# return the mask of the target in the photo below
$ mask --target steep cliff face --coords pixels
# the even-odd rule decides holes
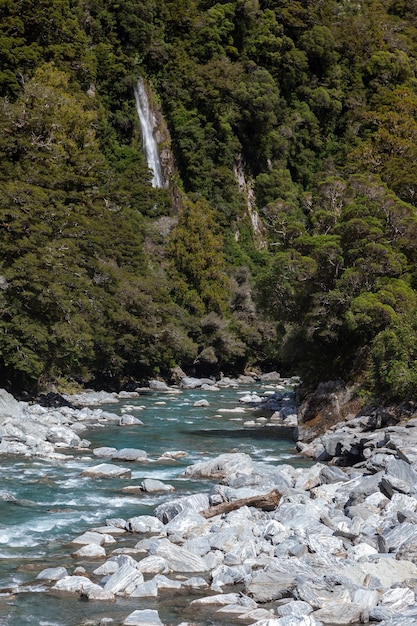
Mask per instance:
[[[252,227],[253,237],[257,247],[264,248],[268,245],[265,239],[266,230],[259,213],[254,188],[254,183],[252,178],[246,172],[244,159],[240,153],[236,157],[234,167],[233,169],[239,191],[242,196],[250,222]],[[239,240],[239,234],[237,229],[236,235]]]
[[[361,409],[363,404],[358,396],[358,388],[353,386],[348,386],[341,380],[329,381],[321,383],[314,391],[306,392],[301,387],[298,391],[297,401],[299,404],[298,414],[299,424],[299,439],[304,442],[308,442],[323,434],[336,424],[351,419],[356,416]]]
[[[169,130],[155,94],[149,83],[140,78],[135,89],[135,96],[142,137],[142,143],[149,167],[154,172],[153,181],[153,186],[168,189],[172,199],[172,213],[177,213],[180,209],[182,204],[179,186],[179,175],[175,163],[172,142]]]

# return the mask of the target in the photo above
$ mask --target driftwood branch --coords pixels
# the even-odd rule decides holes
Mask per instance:
[[[220,514],[227,513],[245,506],[255,507],[265,511],[272,511],[277,507],[282,496],[278,490],[274,490],[268,494],[239,499],[229,502],[224,502],[199,512],[204,518],[210,518]]]

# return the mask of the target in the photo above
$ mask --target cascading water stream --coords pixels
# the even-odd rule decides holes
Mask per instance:
[[[134,92],[137,112],[140,124],[142,136],[143,147],[148,166],[153,171],[152,186],[156,188],[161,188],[164,186],[163,181],[162,170],[159,155],[158,146],[154,136],[154,126],[152,113],[150,109],[148,97],[143,79],[140,78],[134,88]]]

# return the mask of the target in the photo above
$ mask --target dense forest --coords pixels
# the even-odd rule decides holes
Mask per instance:
[[[417,392],[417,3],[413,0],[129,0],[37,0],[0,0],[0,363],[1,385],[16,390],[35,390],[79,384],[116,386],[149,376],[167,375],[177,365],[188,373],[217,374],[269,367],[296,374],[311,382],[337,377],[360,383],[366,392],[395,400]],[[161,125],[161,152],[171,155],[164,188],[155,188],[142,149],[133,91],[142,76]]]

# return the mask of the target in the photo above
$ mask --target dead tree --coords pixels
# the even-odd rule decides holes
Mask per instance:
[[[227,513],[245,506],[258,508],[264,511],[273,511],[279,504],[281,498],[281,494],[278,490],[274,490],[266,495],[262,495],[239,499],[229,502],[224,502],[199,512],[204,518],[210,518],[220,514]]]

